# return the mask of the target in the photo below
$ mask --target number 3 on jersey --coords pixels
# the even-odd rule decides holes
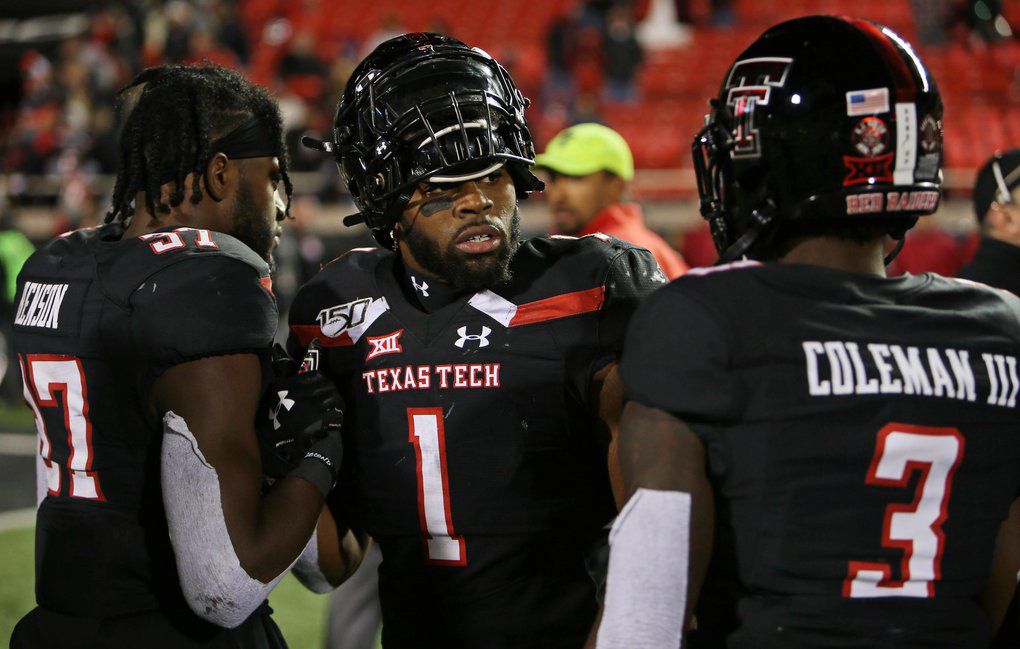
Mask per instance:
[[[426,562],[431,564],[453,566],[466,566],[466,549],[463,537],[455,535],[452,523],[443,412],[442,408],[408,408],[409,441],[414,445],[416,457],[419,516],[423,539]]]
[[[850,561],[848,575],[844,583],[843,596],[853,598],[904,597],[933,598],[935,581],[941,579],[941,563],[945,542],[942,526],[947,518],[947,508],[954,474],[964,454],[964,437],[957,429],[919,426],[892,423],[879,430],[875,453],[866,478],[868,485],[905,488],[914,472],[920,472],[913,503],[894,503],[887,506],[884,519],[882,547],[903,549],[899,579],[892,579],[890,565],[884,562]]]

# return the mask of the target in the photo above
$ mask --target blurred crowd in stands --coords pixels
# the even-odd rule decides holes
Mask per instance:
[[[27,49],[19,59],[20,98],[0,104],[0,225],[8,200],[20,205],[34,201],[32,177],[49,173],[59,178],[54,230],[96,222],[105,210],[107,197],[94,192],[94,176],[112,173],[116,162],[115,92],[141,68],[163,62],[196,63],[208,61],[243,70],[278,96],[284,113],[293,171],[313,172],[304,193],[324,201],[340,198],[335,168],[329,159],[298,145],[302,134],[329,132],[337,96],[360,58],[382,40],[409,29],[439,30],[489,50],[504,62],[534,103],[530,116],[539,146],[562,127],[579,122],[608,122],[624,134],[634,149],[639,167],[689,168],[689,136],[697,127],[707,94],[698,85],[673,94],[668,86],[682,85],[682,77],[700,74],[689,61],[717,56],[713,43],[737,48],[744,37],[740,32],[732,41],[697,41],[701,32],[718,35],[740,28],[757,30],[756,15],[772,5],[736,0],[597,0],[538,3],[497,2],[479,9],[533,21],[494,27],[490,19],[477,34],[469,26],[477,7],[445,0],[431,15],[426,7],[387,4],[383,10],[358,2],[251,0],[112,0],[88,4],[86,30],[50,48]],[[1015,44],[1001,0],[901,0],[915,38],[934,48],[955,40],[976,51],[998,41]],[[922,263],[931,253],[920,254],[917,266],[910,263],[910,248],[901,257],[901,269],[951,272],[968,257],[971,245],[935,227],[917,233],[932,239],[927,251],[938,251],[938,269]],[[704,233],[672,233],[692,264],[711,262],[712,251]],[[352,11],[375,15],[375,26],[338,34],[316,22],[368,20]],[[664,14],[673,31],[649,30],[651,16]],[[691,43],[685,65],[667,49]],[[849,3],[825,2],[822,10],[839,10]],[[992,151],[975,150],[973,166]],[[708,84],[718,84],[718,71],[712,70]],[[869,3],[870,11],[896,3]],[[655,66],[669,73],[659,82]],[[947,144],[948,156],[960,149]],[[297,209],[315,210],[314,202]]]

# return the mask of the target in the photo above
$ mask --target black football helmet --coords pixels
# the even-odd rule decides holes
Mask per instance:
[[[941,196],[942,102],[934,80],[909,43],[889,29],[866,20],[832,16],[808,16],[772,26],[734,61],[692,147],[703,217],[709,221],[721,263],[762,252],[781,222],[826,219],[875,220],[891,223],[890,234],[899,239],[922,216],[936,211]]]
[[[420,181],[455,183],[481,177],[505,164],[514,181],[519,200],[544,186],[528,169],[534,164],[535,148],[523,113],[530,102],[522,95],[505,69],[485,52],[443,35],[431,33],[409,33],[383,42],[355,68],[337,105],[332,142],[305,141],[306,145],[333,153],[341,175],[360,212],[343,219],[346,226],[365,222],[382,246],[391,246],[390,232]]]

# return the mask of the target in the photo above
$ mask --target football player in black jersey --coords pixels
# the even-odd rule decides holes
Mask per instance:
[[[597,642],[598,648],[678,648],[683,633],[689,647],[772,648],[985,648],[1016,582],[1019,535],[1001,532],[1020,514],[1020,430],[1017,415],[1020,300],[1004,292],[933,275],[886,277],[886,235],[901,239],[917,218],[935,211],[941,195],[942,107],[935,81],[908,43],[889,29],[864,20],[818,16],[795,19],[767,30],[732,65],[693,148],[703,213],[710,223],[723,264],[678,279],[642,304],[629,330],[620,369],[628,400],[621,425],[619,457],[628,501],[613,526],[605,611]],[[683,632],[693,613],[697,630]]]
[[[39,507],[36,531],[36,608],[20,621],[11,640],[12,647],[285,647],[265,603],[266,594],[305,548],[339,464],[342,449],[338,430],[319,431],[318,419],[301,420],[315,434],[313,446],[273,488],[261,495],[260,450],[253,427],[278,316],[268,267],[286,205],[277,189],[290,196],[278,106],[267,93],[223,68],[167,66],[143,71],[122,93],[131,108],[121,139],[120,165],[110,214],[104,226],[67,233],[48,243],[27,262],[19,277],[14,330],[26,401],[36,415],[41,463],[49,491]],[[281,439],[303,433],[288,426],[290,412],[282,411],[266,425]],[[305,387],[325,402],[323,409],[338,405],[337,394],[309,380]]]
[[[542,186],[529,171],[535,153],[524,115],[527,102],[503,68],[487,54],[439,34],[407,34],[383,43],[356,68],[338,105],[333,140],[309,144],[332,153],[361,212],[344,223],[366,222],[383,247],[353,250],[331,263],[299,292],[290,313],[290,353],[301,355],[311,339],[321,339],[320,369],[335,380],[346,401],[344,484],[329,499],[341,527],[367,531],[381,547],[383,559],[379,572],[384,644],[388,648],[577,648],[585,641],[597,608],[594,585],[585,562],[615,510],[607,473],[607,436],[599,411],[610,421],[622,395],[613,371],[628,320],[640,299],[666,281],[650,253],[605,235],[519,239],[517,201]]]

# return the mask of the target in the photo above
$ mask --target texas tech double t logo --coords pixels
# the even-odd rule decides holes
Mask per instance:
[[[732,157],[760,157],[760,144],[755,118],[756,106],[768,105],[772,87],[783,87],[792,62],[791,58],[762,57],[742,60],[734,64],[726,81],[727,103],[733,112],[734,120],[733,136],[735,143],[732,153]]]

